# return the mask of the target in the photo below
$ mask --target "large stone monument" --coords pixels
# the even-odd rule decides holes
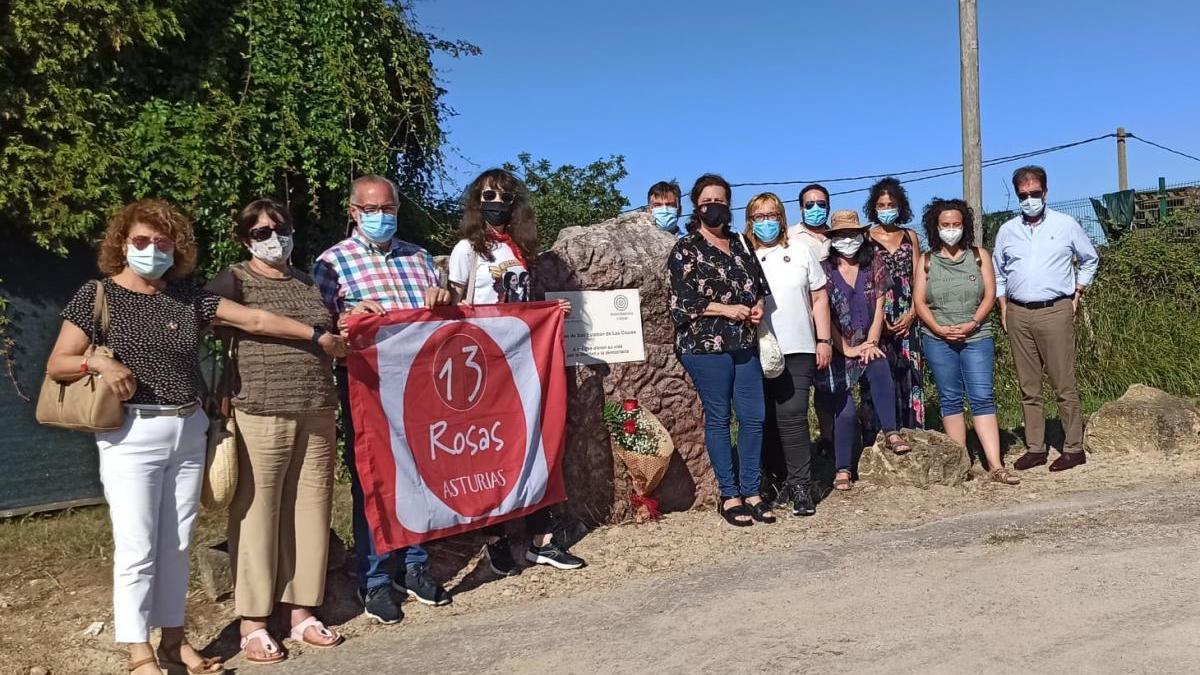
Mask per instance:
[[[646,362],[572,367],[568,371],[568,418],[564,473],[569,499],[567,508],[584,522],[591,524],[624,520],[629,514],[630,486],[622,464],[614,458],[601,414],[603,401],[634,398],[660,419],[672,436],[678,455],[655,494],[663,510],[685,510],[716,499],[716,488],[705,450],[701,404],[674,352],[674,333],[668,310],[669,281],[665,264],[676,237],[656,229],[648,213],[634,212],[591,226],[562,229],[553,247],[538,258],[535,277],[540,291],[614,290],[636,288],[640,291]]]

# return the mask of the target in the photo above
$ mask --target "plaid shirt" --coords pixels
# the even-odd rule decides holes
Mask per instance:
[[[362,300],[372,300],[379,303],[386,311],[424,307],[425,290],[437,285],[437,274],[432,256],[419,246],[393,238],[388,252],[384,253],[356,233],[328,249],[317,258],[312,271],[325,305],[338,316]]]

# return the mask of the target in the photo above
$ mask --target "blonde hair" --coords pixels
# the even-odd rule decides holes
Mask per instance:
[[[758,248],[764,245],[753,232],[752,214],[756,207],[766,204],[773,206],[780,215],[780,224],[781,230],[779,244],[786,249],[788,245],[788,228],[786,220],[786,210],[782,201],[777,195],[771,192],[764,192],[752,197],[746,206],[745,215],[746,219],[744,233],[753,248]]]

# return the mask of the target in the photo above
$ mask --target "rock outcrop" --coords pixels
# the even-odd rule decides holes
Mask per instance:
[[[1085,446],[1088,452],[1099,454],[1146,454],[1171,457],[1187,454],[1200,454],[1200,405],[1145,385],[1135,384],[1130,386],[1121,398],[1104,404],[1088,421],[1085,436]]]
[[[678,455],[655,494],[663,510],[683,510],[715,499],[716,487],[705,449],[700,402],[674,352],[674,332],[668,312],[669,282],[665,263],[676,238],[655,228],[648,213],[629,213],[593,226],[564,228],[552,248],[539,257],[534,277],[541,291],[640,289],[646,362],[569,368],[568,378],[568,430],[564,472],[569,501],[566,508],[587,523],[615,522],[628,517],[630,487],[623,467],[613,455],[601,414],[603,401],[634,398],[655,415],[671,433]]]
[[[902,430],[902,434],[913,450],[905,455],[896,455],[886,448],[881,434],[874,444],[864,450],[859,465],[859,477],[863,480],[883,487],[904,486],[927,488],[934,485],[955,486],[962,485],[967,478],[970,468],[970,458],[966,448],[958,444],[948,436],[940,432],[924,430]]]

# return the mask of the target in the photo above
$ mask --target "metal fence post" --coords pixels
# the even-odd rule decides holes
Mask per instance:
[[[1164,221],[1168,214],[1168,208],[1166,184],[1165,177],[1159,177],[1158,182],[1158,215],[1160,223]]]

